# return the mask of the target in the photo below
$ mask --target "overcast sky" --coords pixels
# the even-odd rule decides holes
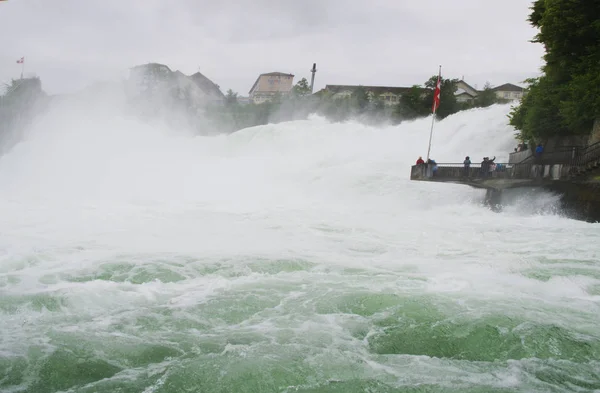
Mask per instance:
[[[20,76],[21,68],[15,61],[25,55],[25,75],[35,74],[41,77],[44,89],[51,94],[74,91],[96,81],[126,76],[130,66],[156,61],[188,74],[200,71],[220,86],[223,92],[230,88],[245,96],[260,73],[276,71],[292,73],[296,82],[305,76],[309,81],[312,63],[317,62],[315,91],[329,84],[349,84],[403,86],[422,83],[436,72],[441,63],[444,78],[464,77],[467,82],[480,88],[488,80],[494,85],[510,82],[517,84],[526,78],[539,74],[543,53],[541,45],[528,42],[537,33],[526,21],[532,1],[522,0],[255,0],[9,0],[0,2],[0,83]]]

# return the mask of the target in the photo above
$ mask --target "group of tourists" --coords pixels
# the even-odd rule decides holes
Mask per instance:
[[[483,161],[481,162],[479,171],[480,177],[491,177],[493,172],[497,170],[503,170],[502,164],[495,164],[496,157],[495,156],[491,159],[488,157],[483,157]],[[463,177],[470,177],[471,173],[470,174],[471,162],[470,157],[466,156],[463,162]]]
[[[479,173],[480,177],[491,177],[494,171],[500,171],[504,169],[504,165],[495,163],[496,158],[495,156],[491,159],[488,157],[484,157],[480,165]],[[423,165],[428,164],[432,169],[432,177],[436,175],[438,167],[436,162],[432,159],[428,159],[426,163],[420,155],[416,162],[416,165]],[[469,156],[466,156],[463,162],[463,177],[471,177],[471,165],[472,163]]]
[[[431,167],[432,169],[431,175],[434,176],[437,174],[437,168],[438,170],[437,163],[432,159],[428,159],[427,162],[427,165]],[[416,165],[425,165],[426,163],[422,158],[423,157],[419,156],[416,162]]]
[[[471,168],[472,163],[470,157],[466,156],[463,163],[462,177],[479,177],[483,178],[487,177],[491,177],[494,172],[506,171],[506,168],[504,164],[495,163],[496,157],[491,158],[487,157],[483,157],[483,160],[481,161],[479,170],[472,171]],[[429,176],[436,176],[438,170],[438,166],[435,160],[428,158],[426,162],[420,155],[416,162],[416,166],[426,165],[427,170],[431,169]],[[544,147],[542,143],[539,143],[534,150],[534,162],[540,162],[544,152]],[[524,144],[520,144],[515,150],[515,152],[522,151],[528,147]],[[444,168],[444,176],[448,175],[452,177],[456,176],[451,172],[447,172]]]

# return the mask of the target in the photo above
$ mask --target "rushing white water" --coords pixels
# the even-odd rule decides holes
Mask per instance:
[[[0,390],[10,392],[181,392],[188,391],[235,392],[498,391],[556,392],[600,390],[600,266],[598,259],[599,225],[565,219],[556,208],[557,197],[549,194],[519,196],[500,214],[482,206],[483,192],[458,185],[409,182],[410,165],[427,150],[430,118],[391,127],[373,128],[353,123],[331,124],[320,118],[247,129],[228,136],[190,137],[104,110],[74,111],[66,105],[41,118],[27,139],[0,160]],[[459,113],[436,124],[431,156],[439,162],[461,162],[467,154],[474,162],[495,154],[502,163],[515,145],[514,132],[507,124],[508,105]]]

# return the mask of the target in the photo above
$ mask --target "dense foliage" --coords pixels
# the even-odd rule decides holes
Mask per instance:
[[[429,116],[432,110],[433,94],[437,79],[437,75],[427,80],[422,86],[416,85],[401,95],[400,102],[390,104],[385,102],[380,96],[369,91],[364,86],[359,86],[353,89],[352,94],[346,97],[335,97],[331,91],[324,90],[311,95],[309,86],[305,78],[301,79],[294,87],[291,93],[286,96],[277,96],[270,102],[242,105],[238,103],[237,94],[229,89],[226,95],[226,107],[218,111],[222,119],[227,118],[228,112],[234,120],[236,129],[272,122],[302,119],[311,113],[315,113],[325,117],[331,121],[345,121],[351,119],[356,119],[368,124],[397,123],[406,120]],[[440,101],[440,106],[437,110],[436,117],[442,119],[461,110],[477,107],[484,107],[500,102],[495,93],[488,84],[473,103],[458,103],[455,95],[459,79],[442,79]]]
[[[33,120],[37,111],[47,103],[47,97],[42,88],[41,81],[38,77],[13,80],[4,86],[4,94],[0,95],[0,154],[8,150],[18,141],[21,136],[20,132],[28,126]]]
[[[537,140],[552,136],[584,134],[589,133],[595,119],[600,117],[600,0],[536,0],[532,7],[528,21],[540,30],[533,41],[544,45],[545,49],[543,72],[541,77],[529,80],[527,92],[520,105],[511,112],[510,119],[511,124],[521,131],[521,140]]]

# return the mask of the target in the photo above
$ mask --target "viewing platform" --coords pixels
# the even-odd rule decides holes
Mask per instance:
[[[493,171],[482,171],[481,164],[472,164],[468,169],[461,163],[439,163],[435,172],[433,165],[422,164],[412,166],[410,179],[418,181],[441,182],[455,183],[462,184],[477,188],[500,190],[519,187],[540,186],[553,182],[562,180],[567,181],[573,179],[573,166],[561,164],[552,164],[548,165],[528,163],[518,164],[498,163]]]
[[[520,162],[514,162],[514,154],[509,163],[497,163],[482,170],[481,163],[475,163],[466,168],[463,163],[446,163],[413,165],[411,169],[410,180],[418,181],[461,184],[476,188],[486,189],[485,203],[495,210],[502,209],[504,191],[510,189],[533,187],[545,189],[560,194],[562,207],[574,218],[592,222],[600,222],[600,142],[578,150],[572,149],[559,150],[536,157],[529,154]]]
[[[482,170],[480,163],[472,163],[469,168],[465,168],[463,163],[439,163],[435,165],[428,164],[412,165],[411,170],[410,180],[421,181],[457,183],[490,190],[500,190],[521,187],[554,185],[561,182],[578,183],[589,181],[591,174],[596,173],[600,170],[600,142],[581,149],[571,148],[544,153],[539,157],[535,157],[531,154],[523,155],[524,159],[517,163],[512,156],[509,163],[497,163],[490,169]]]

